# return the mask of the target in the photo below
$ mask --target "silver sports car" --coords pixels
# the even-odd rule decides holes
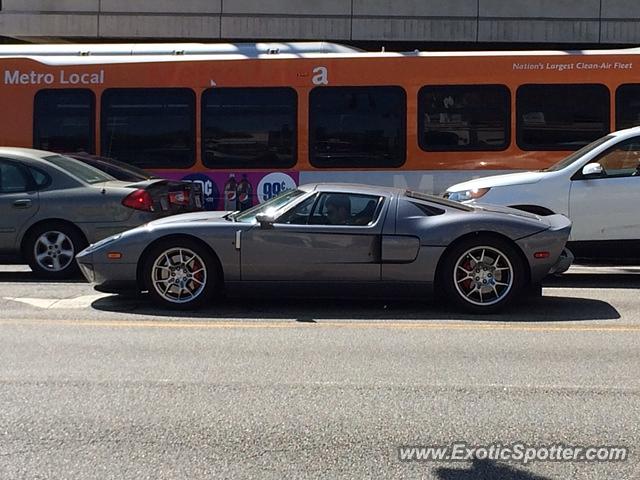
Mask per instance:
[[[567,270],[572,260],[563,250],[571,229],[571,222],[561,214],[542,217],[509,208],[485,205],[470,206],[406,190],[373,186],[337,184],[310,184],[286,192],[244,212],[206,212],[179,215],[154,221],[91,245],[76,257],[84,276],[103,292],[148,291],[153,299],[163,306],[182,308],[201,306],[222,290],[239,291],[239,287],[251,289],[275,287],[279,292],[302,289],[312,296],[329,291],[343,293],[358,290],[374,295],[402,292],[425,296],[439,291],[459,306],[478,313],[497,311],[527,289],[537,287],[545,276]]]

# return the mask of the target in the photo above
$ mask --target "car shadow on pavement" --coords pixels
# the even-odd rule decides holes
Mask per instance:
[[[640,276],[635,270],[628,273],[603,273],[599,274],[583,273],[569,273],[561,275],[557,277],[548,277],[544,282],[544,287],[569,288],[587,288],[610,289],[640,289]]]
[[[312,323],[318,320],[354,320],[358,321],[393,320],[415,321],[426,320],[468,320],[510,322],[548,322],[614,320],[621,317],[618,311],[607,302],[592,299],[556,296],[547,296],[525,299],[497,314],[479,315],[464,313],[436,301],[362,299],[352,300],[337,299],[257,298],[220,298],[209,307],[193,311],[186,311],[162,309],[153,304],[149,295],[143,294],[138,296],[114,295],[98,299],[92,303],[92,307],[100,311],[123,312],[138,316],[153,316],[186,319],[237,320],[293,320],[300,322]]]
[[[446,468],[442,467],[434,470],[439,480],[531,480],[549,480],[549,477],[545,477],[533,474],[525,470],[498,463],[492,460],[481,460],[477,459],[472,461],[468,468]]]

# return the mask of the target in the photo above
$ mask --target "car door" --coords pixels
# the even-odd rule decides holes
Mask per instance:
[[[308,198],[278,218],[272,226],[265,228],[258,225],[242,234],[241,263],[241,276],[243,281],[349,282],[380,281],[381,269],[380,253],[382,226],[388,203],[383,196],[322,192]],[[331,217],[333,200],[341,200],[345,214],[343,218]]]
[[[573,223],[571,241],[640,240],[640,136],[620,142],[589,162],[602,165],[602,173],[597,175],[583,176],[581,170],[572,177],[569,202],[569,215]]]
[[[0,158],[0,251],[7,253],[15,253],[18,241],[18,236],[30,218],[34,216],[39,209],[38,195],[35,186],[27,168],[15,160]]]

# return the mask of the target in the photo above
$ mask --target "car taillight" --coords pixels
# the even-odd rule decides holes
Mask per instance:
[[[152,212],[154,211],[153,202],[152,198],[149,192],[143,189],[137,189],[126,197],[122,202],[123,205],[127,207],[139,210]]]
[[[190,200],[190,196],[188,191],[184,190],[185,191],[174,191],[169,193],[169,200],[171,204],[182,206],[189,206]]]

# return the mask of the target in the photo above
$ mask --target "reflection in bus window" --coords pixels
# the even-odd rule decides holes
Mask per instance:
[[[472,151],[499,150],[507,148],[509,142],[510,128],[510,93],[507,87],[498,85],[457,85],[453,86],[426,86],[419,91],[419,140],[421,148],[427,151],[458,151],[465,150]]]
[[[39,91],[35,96],[34,111],[34,128],[33,147],[39,149],[60,152],[73,152],[82,151],[94,154],[95,148],[95,96],[90,90],[80,89],[52,89]]]
[[[215,88],[205,91],[202,97],[202,156],[205,166],[212,167],[249,168],[291,168],[296,162],[297,96],[295,90],[288,88]]]
[[[517,91],[517,144],[524,150],[576,150],[609,132],[610,122],[610,96],[608,88],[604,85],[592,84],[556,85],[523,85]]]
[[[626,84],[619,87],[616,92],[616,127],[618,130],[640,125],[640,84]]]
[[[146,89],[107,89],[102,96],[101,129],[102,155],[132,164],[142,168],[184,168],[195,164],[195,95],[192,90],[174,88],[158,89],[148,88]]]
[[[317,87],[310,92],[309,117],[310,121],[309,140],[309,152],[311,165],[318,167],[398,167],[404,163],[406,154],[406,94],[402,88],[390,86],[377,86],[373,87]]]

